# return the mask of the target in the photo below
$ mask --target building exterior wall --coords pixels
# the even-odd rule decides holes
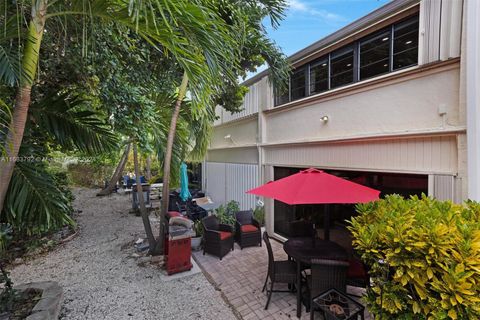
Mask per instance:
[[[381,82],[370,86],[360,83],[353,85],[349,88],[342,88],[340,94],[333,95],[329,91],[326,99],[320,95],[312,101],[293,108],[285,108],[279,107],[267,113],[266,143],[276,143],[300,141],[323,140],[352,137],[371,136],[400,133],[417,133],[448,130],[456,128],[464,128],[465,124],[459,119],[459,63],[454,63],[445,66],[425,71],[418,71],[399,78],[389,75]],[[323,122],[319,120],[324,116],[328,116],[328,122]]]
[[[211,138],[209,149],[230,148],[245,146],[255,146],[257,142],[258,128],[256,116],[255,117],[249,116],[251,117],[242,120],[225,124],[218,126],[216,126]]]
[[[210,162],[225,163],[257,164],[258,166],[258,149],[255,147],[240,147],[236,148],[230,148],[216,149],[212,149],[207,152],[206,161]]]
[[[456,135],[448,136],[431,136],[419,137],[348,141],[291,145],[266,148],[264,164],[276,166],[288,166],[293,165],[303,167],[320,167],[326,169],[342,169],[360,171],[374,171],[425,174],[447,174],[454,175],[458,172]]]
[[[461,38],[465,39],[463,24],[463,0],[396,0],[386,6],[410,11],[414,5],[420,3],[419,58],[417,66],[384,75],[274,107],[272,89],[264,73],[246,82],[251,87],[244,103],[245,109],[242,114],[229,115],[223,110],[216,111],[219,116],[205,163],[205,180],[206,191],[223,202],[230,200],[244,201],[242,208],[255,207],[256,199],[252,196],[245,196],[245,191],[273,179],[274,166],[299,167],[317,167],[327,169],[418,174],[429,175],[429,195],[458,202],[467,198],[467,123],[465,96],[465,60],[460,56]],[[273,201],[264,198],[267,230],[273,233]],[[315,44],[292,56],[299,61],[315,54],[311,49]],[[383,9],[372,14],[377,24],[395,14],[389,12],[387,17],[377,17]],[[321,121],[322,116],[328,116],[328,121]],[[328,37],[329,45],[336,42]],[[348,25],[345,29],[356,29]]]

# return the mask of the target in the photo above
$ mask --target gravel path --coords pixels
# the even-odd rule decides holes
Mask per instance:
[[[133,251],[129,246],[122,251],[122,247],[144,234],[141,219],[128,213],[130,206],[129,198],[125,195],[115,195],[101,198],[95,197],[95,190],[77,189],[75,207],[83,211],[77,217],[79,225],[79,235],[69,242],[45,256],[16,267],[12,272],[13,281],[17,284],[24,282],[50,280],[58,281],[63,287],[65,292],[65,300],[60,319],[113,319],[117,320],[126,319],[236,319],[231,310],[202,273],[170,281],[163,281],[160,276],[161,271],[151,266],[139,267],[136,260],[130,256]]]

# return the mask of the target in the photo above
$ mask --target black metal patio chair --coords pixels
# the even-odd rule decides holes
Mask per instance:
[[[268,253],[268,270],[264,285],[262,291],[263,292],[266,290],[268,297],[267,302],[265,306],[265,310],[267,310],[270,302],[272,293],[275,292],[293,292],[297,277],[296,270],[296,263],[290,260],[276,261],[274,259],[273,251],[269,240],[269,236],[266,230],[263,234],[263,239],[266,245]],[[289,290],[273,290],[274,284],[276,283],[285,283],[289,285]],[[269,277],[271,282],[270,289],[266,289]]]

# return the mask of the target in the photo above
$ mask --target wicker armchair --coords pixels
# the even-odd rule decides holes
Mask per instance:
[[[320,259],[312,259],[311,274],[307,276],[307,311],[309,311],[313,298],[314,298],[323,292],[333,288],[343,293],[346,293],[346,286],[347,270],[349,266],[349,263],[345,261]],[[313,311],[311,314],[311,319],[313,319]]]
[[[256,246],[261,245],[261,228],[259,223],[253,217],[253,210],[248,210],[246,211],[240,211],[235,214],[236,221],[235,226],[235,239],[239,245],[241,249],[248,246]]]
[[[213,215],[202,219],[202,224],[205,232],[203,238],[204,239],[203,254],[208,253],[217,256],[221,259],[234,248],[233,246],[234,244],[233,229],[231,226],[224,224],[220,224],[218,218]]]
[[[266,245],[268,254],[268,270],[264,285],[262,291],[267,290],[268,297],[266,305],[264,310],[267,310],[270,302],[272,293],[275,292],[293,292],[294,286],[296,282],[297,277],[296,270],[296,263],[290,260],[279,261],[275,261],[271,245],[269,239],[268,233],[265,231],[263,234],[263,239]],[[273,290],[274,283],[288,283],[290,290],[287,291],[283,290]],[[269,277],[271,282],[270,289],[267,289],[267,282],[268,282]]]

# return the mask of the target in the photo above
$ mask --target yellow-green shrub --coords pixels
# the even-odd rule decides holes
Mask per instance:
[[[366,302],[369,309],[379,319],[427,319],[431,320],[452,319],[480,319],[480,203],[469,201],[462,205],[454,204],[448,201],[440,201],[426,197],[405,199],[395,194],[375,202],[357,205],[358,216],[351,219],[349,228],[353,235],[353,245],[366,264],[371,267],[372,287],[367,290]]]

